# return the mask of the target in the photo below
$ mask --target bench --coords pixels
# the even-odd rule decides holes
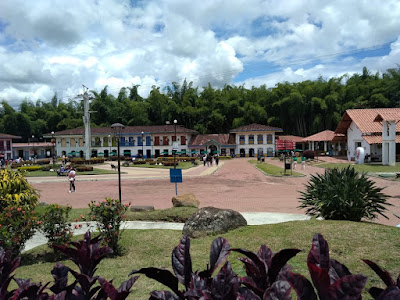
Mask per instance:
[[[67,176],[69,174],[69,170],[65,170],[63,171],[57,170],[57,175],[60,176]]]

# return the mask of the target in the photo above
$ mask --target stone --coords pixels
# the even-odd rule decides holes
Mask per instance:
[[[196,211],[185,223],[183,229],[183,234],[187,235],[193,238],[209,235],[226,233],[228,231],[243,226],[247,226],[247,222],[243,216],[239,213],[233,210],[229,209],[221,209],[213,207],[205,207]]]
[[[190,193],[185,194],[172,197],[172,202],[174,207],[199,207],[200,203],[200,201],[196,198],[194,194]]]
[[[129,211],[136,212],[153,211],[154,210],[154,206],[131,206]]]

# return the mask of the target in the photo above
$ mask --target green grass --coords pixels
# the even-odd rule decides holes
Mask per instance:
[[[148,163],[145,164],[141,164],[133,165],[135,164],[130,164],[129,167],[150,168],[170,169],[174,167],[173,166],[155,165],[151,165]],[[190,162],[186,161],[187,162],[179,162],[177,166],[177,168],[182,169],[188,169],[195,166]]]
[[[24,176],[27,177],[40,177],[53,176],[57,176],[57,172],[55,171],[43,171],[39,170],[39,171],[28,172],[24,172]],[[111,174],[115,174],[115,171],[109,170],[100,169],[96,168],[93,168],[93,171],[91,171],[77,172],[77,175],[94,175]]]
[[[350,166],[354,167],[355,170],[359,172],[377,173],[384,172],[400,172],[400,164],[396,164],[395,166],[384,166],[380,164],[365,164],[343,163],[336,163],[338,164],[330,163],[324,163],[316,165],[316,166],[324,168],[329,168],[331,169],[336,167],[337,168],[345,168],[350,165]]]
[[[176,222],[183,223],[198,209],[193,207],[174,207],[169,209],[140,212],[133,212],[129,210],[126,213],[126,221],[153,221]],[[77,220],[82,221],[81,215],[88,216],[90,212],[90,208],[74,208],[70,210],[68,221],[73,222]],[[38,205],[35,210],[39,214],[43,214],[46,208],[46,205]]]
[[[273,165],[266,163],[257,163],[257,161],[255,160],[249,160],[250,163],[255,165],[258,169],[269,175],[275,176],[304,176],[304,175],[295,171],[286,170],[286,175],[284,173],[284,168],[283,168]],[[299,166],[301,165],[299,164],[298,164]]]
[[[293,271],[304,275],[309,278],[306,262],[308,252],[311,246],[312,237],[314,233],[321,233],[328,240],[331,257],[346,265],[353,274],[362,273],[369,277],[366,287],[377,286],[383,287],[379,278],[360,260],[364,258],[374,261],[396,278],[400,270],[400,242],[398,244],[399,228],[370,223],[341,221],[322,221],[313,220],[289,222],[278,224],[243,227],[229,232],[223,235],[229,242],[232,247],[243,248],[257,252],[261,244],[265,244],[275,252],[285,248],[295,248],[305,250],[289,261]],[[109,280],[114,278],[114,284],[118,286],[124,281],[128,279],[128,275],[132,270],[152,266],[171,270],[171,252],[178,243],[181,236],[181,231],[163,230],[126,230],[123,234],[121,243],[125,250],[124,255],[116,258],[105,259],[99,266],[96,274]],[[53,256],[47,246],[40,246],[22,255],[22,266],[15,271],[15,277],[20,278],[33,278],[34,282],[44,282],[52,281],[51,271],[57,260]],[[202,270],[206,268],[209,257],[210,245],[215,236],[191,240],[191,255],[193,263],[193,270]],[[141,275],[133,287],[133,292],[128,299],[148,299],[152,290],[162,290],[167,288]],[[232,252],[229,258],[233,268],[241,277],[245,275],[244,268],[237,258],[242,256]],[[62,262],[76,270],[75,266],[69,261]]]

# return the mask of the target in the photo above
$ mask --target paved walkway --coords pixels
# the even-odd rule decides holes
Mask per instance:
[[[283,222],[292,221],[298,221],[309,220],[310,217],[300,214],[290,214],[268,213],[242,213],[243,217],[247,220],[248,225],[258,225],[279,223]],[[122,228],[125,229],[136,229],[140,230],[149,229],[156,229],[183,230],[184,223],[163,222],[135,221],[128,221],[123,223]],[[38,232],[29,240],[28,240],[23,251],[27,251],[36,247],[47,243],[47,240],[43,234]],[[95,222],[89,222],[89,227],[87,222],[75,222],[71,225],[80,224],[83,226],[78,229],[74,229],[74,235],[84,234],[88,230],[92,231],[96,231]]]
[[[240,212],[258,212],[302,214],[305,212],[299,209],[299,191],[303,191],[311,175],[324,170],[314,166],[307,166],[305,170],[301,170],[298,163],[297,171],[304,174],[304,177],[273,177],[265,175],[250,164],[246,158],[236,158],[228,161],[221,161],[219,166],[208,167],[200,166],[183,171],[183,183],[178,183],[178,194],[193,192],[200,201],[200,207],[211,206],[222,208],[230,208]],[[102,201],[106,197],[118,199],[118,178],[117,173],[108,175],[85,176],[77,174],[77,193],[68,194],[68,183],[65,177],[29,178],[33,186],[40,191],[41,196],[40,201],[64,205],[68,204],[76,208],[86,208],[90,201]],[[171,198],[176,194],[174,184],[169,182],[169,169],[149,169],[129,167],[122,167],[122,203],[130,202],[134,205],[151,205],[158,209],[172,208]],[[388,181],[378,178],[372,178],[378,186],[385,187],[384,192],[392,197],[389,202],[393,204],[389,209],[388,215],[389,219],[379,218],[376,222],[389,225],[397,225],[400,221],[392,213],[400,215],[400,182]],[[266,159],[266,162],[283,167],[283,163],[278,160]],[[336,158],[323,157],[319,159],[331,162],[338,162]],[[101,167],[112,169],[108,164]]]

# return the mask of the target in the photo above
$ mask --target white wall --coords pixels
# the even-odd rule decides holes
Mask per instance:
[[[347,134],[348,154],[353,160],[355,157],[356,146],[356,142],[361,142],[361,147],[363,147],[365,151],[366,154],[371,154],[371,150],[370,146],[364,139],[361,132],[354,122],[353,121],[347,130]]]

